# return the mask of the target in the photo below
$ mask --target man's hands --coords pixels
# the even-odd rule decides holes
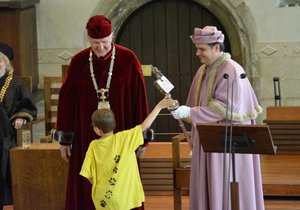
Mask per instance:
[[[26,120],[22,118],[16,118],[14,122],[13,123],[14,128],[17,129],[21,128],[25,123],[26,125]]]
[[[181,106],[180,106],[175,110],[171,112],[171,113],[175,119],[189,118],[191,116],[190,114],[190,110],[191,108],[187,106],[183,105]]]
[[[61,155],[62,159],[66,161],[67,162],[69,161],[71,154],[71,145],[61,145],[60,148]]]

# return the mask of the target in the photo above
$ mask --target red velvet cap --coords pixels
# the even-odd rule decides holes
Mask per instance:
[[[96,15],[92,17],[91,17],[88,22],[86,26],[86,27],[88,34],[91,38],[97,39],[101,39],[110,35],[112,31],[111,28],[111,21],[104,16],[102,15]]]

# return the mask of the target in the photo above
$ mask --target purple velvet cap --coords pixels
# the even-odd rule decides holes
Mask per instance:
[[[194,34],[190,36],[190,37],[194,44],[202,44],[219,43],[223,43],[224,41],[224,35],[221,30],[220,32],[215,26],[207,26],[202,29],[200,28],[195,28],[194,30]]]

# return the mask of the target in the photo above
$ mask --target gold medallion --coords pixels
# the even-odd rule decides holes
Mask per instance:
[[[105,90],[104,88],[99,89],[98,87],[93,68],[93,60],[92,56],[93,54],[91,49],[90,52],[89,57],[90,71],[92,80],[94,87],[95,91],[96,89],[97,98],[99,99],[97,108],[99,109],[106,108],[110,109],[110,105],[108,100],[109,90],[111,82],[112,75],[114,63],[115,55],[115,47],[113,44],[112,51],[111,60],[109,68],[107,81]]]
[[[98,109],[100,109],[105,108],[110,109],[110,105],[108,99],[107,101],[108,95],[108,89],[101,88],[99,91],[99,93],[102,95],[98,98],[100,99],[98,103]]]
[[[98,102],[98,109],[101,109],[105,108],[110,109],[110,105],[108,101],[102,101],[102,100]]]

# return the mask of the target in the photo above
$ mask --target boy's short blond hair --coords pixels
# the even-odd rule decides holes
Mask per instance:
[[[92,120],[93,126],[94,126],[101,130],[105,133],[107,133],[114,130],[116,126],[116,123],[114,114],[112,110],[104,108],[95,110],[91,118]]]

